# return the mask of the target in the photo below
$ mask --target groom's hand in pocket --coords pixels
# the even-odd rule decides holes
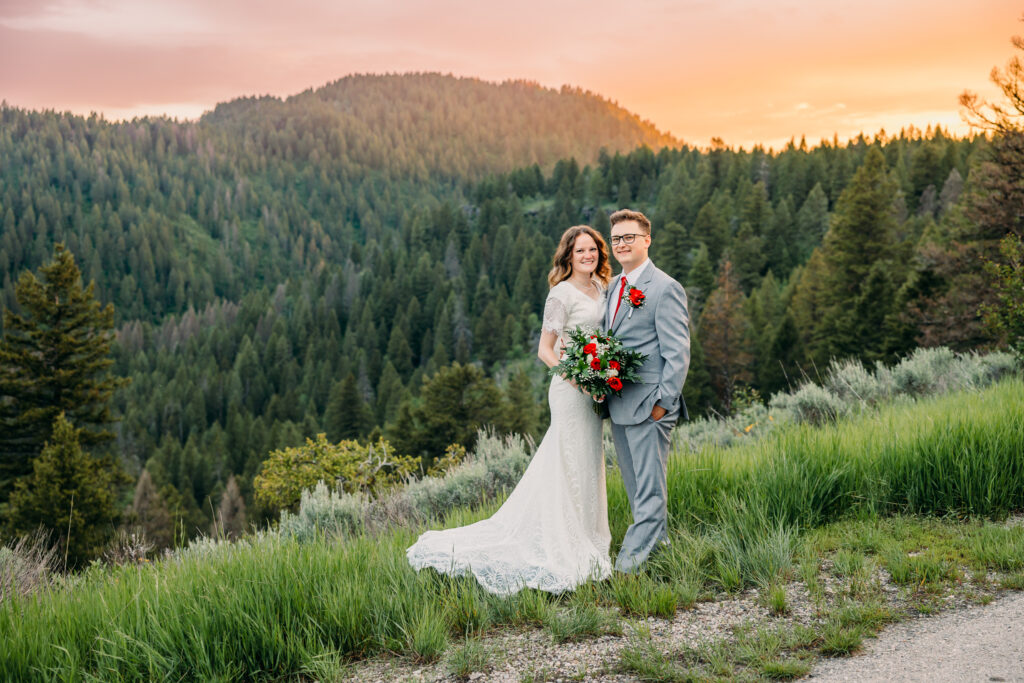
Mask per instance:
[[[664,408],[658,405],[655,405],[652,410],[651,417],[654,421],[660,421],[664,416],[667,412]]]

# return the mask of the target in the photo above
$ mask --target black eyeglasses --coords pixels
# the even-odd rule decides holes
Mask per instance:
[[[623,243],[627,245],[633,244],[636,237],[647,236],[641,233],[632,233],[630,234],[626,234],[619,236],[612,236],[610,240],[613,246]]]

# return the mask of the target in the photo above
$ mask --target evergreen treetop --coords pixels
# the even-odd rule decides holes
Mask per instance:
[[[130,380],[108,375],[114,314],[112,305],[102,307],[95,297],[93,283],[83,289],[80,273],[70,252],[58,242],[50,263],[39,268],[39,277],[29,271],[22,274],[16,288],[17,301],[24,315],[8,310],[4,312],[5,335],[0,342],[0,482],[9,482],[30,472],[32,459],[40,452],[58,414],[64,413],[79,426],[79,439],[86,448],[109,442],[115,435],[105,427],[115,421],[109,403],[116,389],[127,384]]]

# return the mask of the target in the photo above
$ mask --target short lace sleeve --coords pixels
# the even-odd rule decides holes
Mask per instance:
[[[545,304],[543,315],[542,332],[552,332],[560,337],[565,330],[568,319],[568,309],[565,302],[560,296],[557,286],[550,291]]]

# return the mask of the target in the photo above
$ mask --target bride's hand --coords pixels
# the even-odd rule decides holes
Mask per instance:
[[[571,381],[572,386],[589,398],[593,398],[592,394],[588,391],[580,386],[575,382]]]

